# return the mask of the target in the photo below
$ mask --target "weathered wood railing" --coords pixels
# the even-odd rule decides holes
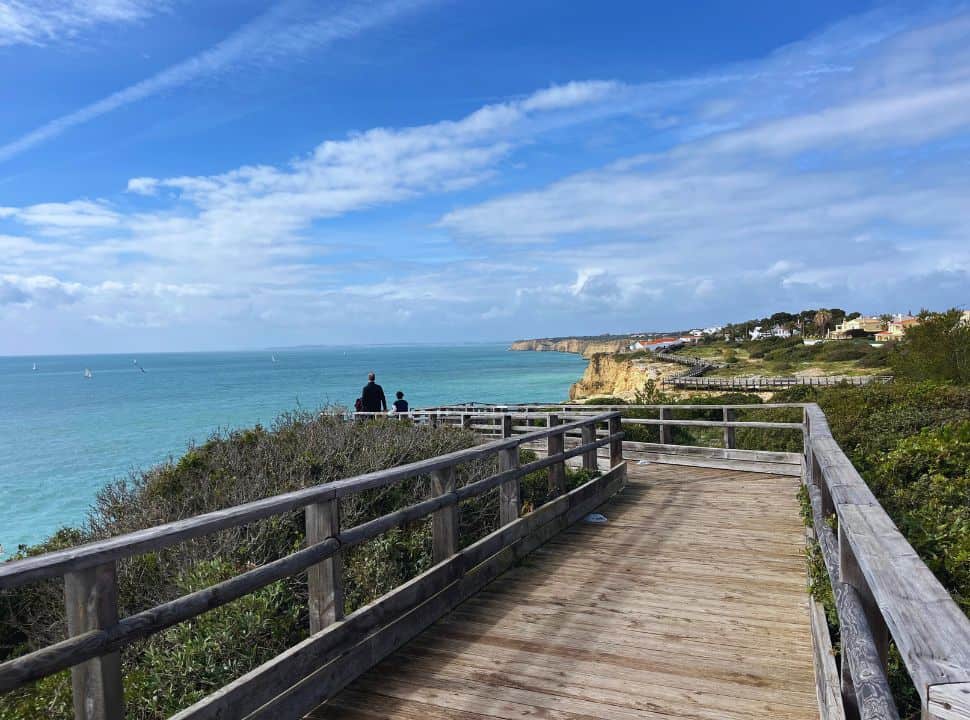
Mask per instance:
[[[832,587],[840,623],[842,657],[841,678],[835,673],[828,647],[828,635],[820,609],[813,607],[818,664],[817,681],[822,719],[896,720],[899,716],[888,681],[888,652],[891,637],[921,700],[924,720],[970,720],[970,621],[908,543],[833,438],[826,419],[817,404],[746,404],[742,405],[610,406],[565,405],[440,407],[430,410],[440,417],[447,412],[471,413],[471,423],[490,413],[502,411],[525,417],[557,412],[557,417],[574,417],[579,411],[656,411],[658,419],[622,418],[621,423],[660,426],[661,444],[624,442],[624,457],[633,458],[641,444],[671,452],[669,426],[724,427],[724,451],[734,447],[733,431],[738,427],[801,429],[804,447],[798,464],[812,504],[814,532]],[[803,413],[803,423],[741,422],[731,420],[738,411],[767,410],[798,407]],[[722,421],[672,419],[674,410],[722,410]],[[739,451],[758,453],[753,461],[728,460],[727,468],[746,469],[742,463],[769,468],[778,455],[757,451]],[[690,451],[717,451],[710,448],[690,447],[667,461],[688,464]]]
[[[805,480],[811,501],[815,532],[835,596],[841,630],[842,658],[841,694],[848,718],[898,718],[887,679],[889,640],[893,640],[921,699],[923,718],[939,720],[965,720],[970,717],[970,622],[899,531],[831,435],[826,418],[817,404],[805,407]],[[831,688],[820,688],[820,693],[832,698]],[[828,522],[834,517],[838,527],[834,531]]]
[[[501,436],[500,422],[507,415],[513,418],[513,432],[524,432],[535,429],[536,424],[548,426],[550,422],[559,422],[597,412],[622,412],[621,422],[624,427],[641,426],[657,427],[658,442],[641,442],[629,439],[622,441],[626,459],[801,476],[801,452],[741,449],[737,448],[737,429],[782,430],[792,433],[796,444],[800,448],[803,429],[801,417],[804,404],[794,403],[713,405],[489,405],[443,406],[412,411],[398,417],[424,423],[462,425],[486,436]],[[721,446],[674,444],[673,427],[702,428],[720,428]],[[787,422],[764,420],[737,420],[737,414],[740,410],[770,413],[777,411],[797,411],[798,422]],[[678,415],[708,416],[712,413],[719,415],[719,419],[694,419]],[[656,417],[628,417],[629,414],[641,415],[650,414]],[[578,433],[567,434],[575,440]]]
[[[752,390],[781,389],[798,386],[832,386],[841,384],[862,385],[891,382],[893,376],[878,376],[872,375],[850,376],[749,376],[723,377],[705,377],[686,375],[679,375],[661,380],[661,385],[682,388],[718,390]]]
[[[392,652],[534,548],[605,501],[622,486],[625,476],[619,413],[606,411],[512,437],[511,420],[505,421],[502,439],[429,459],[280,495],[85,545],[0,565],[0,590],[63,576],[69,638],[0,664],[0,694],[67,668],[71,668],[75,718],[79,720],[117,720],[124,717],[123,684],[119,651],[131,643],[230,602],[288,576],[308,572],[310,637],[175,716],[179,719],[296,717],[326,700],[384,656]],[[124,618],[119,618],[117,564],[125,559],[176,545],[180,542],[303,508],[306,516],[306,548],[217,584]],[[344,617],[341,558],[346,549],[431,514],[434,567],[367,606]],[[340,526],[339,499],[423,475],[431,475],[431,498],[348,529]],[[500,529],[459,550],[457,514],[459,503],[499,488]],[[609,448],[609,470],[566,494],[564,462],[573,457],[594,458],[598,448]],[[521,517],[520,478],[546,468],[555,499]],[[497,456],[499,472],[456,488],[456,466]],[[546,439],[557,452],[520,466],[519,447]],[[578,430],[584,443],[567,450],[562,438]]]

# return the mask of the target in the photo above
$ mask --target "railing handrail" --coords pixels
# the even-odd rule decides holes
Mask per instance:
[[[805,408],[805,479],[812,503],[815,530],[836,598],[843,634],[843,658],[852,673],[843,675],[843,695],[851,701],[858,696],[857,709],[863,719],[898,717],[887,680],[889,635],[893,639],[921,699],[924,719],[959,720],[970,718],[970,621],[907,541],[832,436],[827,420],[819,405],[812,403]],[[826,521],[833,513],[838,519],[837,537]]]
[[[731,409],[747,409],[751,410],[788,408],[793,409],[804,409],[809,403],[789,403],[729,404],[637,404],[613,405],[561,404],[551,403],[511,404],[447,405],[419,408],[409,412],[424,414],[445,413],[465,413],[477,415],[492,413],[499,415],[509,413],[501,409],[514,409],[524,414],[555,413],[563,410],[570,411],[577,410],[600,411],[649,410],[708,410]],[[385,416],[389,413],[358,413],[356,414]]]
[[[589,423],[606,421],[614,414],[601,413],[581,420],[551,428],[538,428],[526,438],[522,435],[498,440],[407,464],[297,490],[159,525],[66,549],[0,564],[0,590],[117,560],[165,548],[183,541],[311,505],[386,486],[409,478],[485,457],[526,442],[544,439],[550,435],[579,428]]]
[[[85,545],[0,565],[0,589],[64,575],[69,636],[64,640],[0,663],[0,693],[71,667],[76,717],[86,720],[122,718],[123,686],[118,652],[131,643],[240,598],[286,577],[308,571],[309,613],[311,640],[343,618],[342,554],[344,550],[374,538],[394,528],[432,516],[432,559],[448,572],[429,571],[425,591],[463,571],[466,556],[490,559],[539,521],[571,517],[601,496],[625,477],[618,413],[602,413],[564,424],[549,422],[549,427],[515,436],[511,417],[502,421],[503,439],[389,469],[361,475]],[[301,507],[306,510],[306,547],[240,573],[224,581],[119,619],[117,561],[187,539]],[[425,474],[431,476],[431,497],[347,529],[340,527],[339,498]],[[459,551],[457,504],[499,488],[499,530]],[[526,518],[521,518],[520,478],[549,467],[551,499]],[[609,445],[609,471],[567,494],[565,486],[565,460],[582,455],[584,468],[597,469],[597,450],[605,445]],[[456,487],[456,465],[493,455],[498,457],[498,472]],[[519,447],[548,438],[550,451],[546,457],[521,465]],[[568,431],[582,429],[582,444],[567,450],[563,443]],[[223,700],[218,692],[201,703],[202,717]],[[596,431],[600,422],[609,426],[604,437]],[[275,659],[286,663],[286,652]]]

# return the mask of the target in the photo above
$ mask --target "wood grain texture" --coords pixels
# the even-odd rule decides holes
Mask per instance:
[[[805,591],[804,536],[797,511],[797,481],[786,477],[702,468],[629,465],[626,488],[601,510],[610,520],[606,525],[576,524],[547,540],[545,544],[312,713],[313,718],[364,718],[484,720],[488,718],[569,720],[653,718],[814,720],[818,717],[811,629]]]
[[[118,596],[116,567],[114,563],[107,564],[65,575],[65,603],[69,636],[75,636],[109,627],[118,622]],[[71,668],[73,706],[76,720],[122,720],[124,716],[124,703],[120,653],[116,651],[92,659]]]
[[[342,553],[338,552],[319,563],[308,568],[308,604],[310,633],[314,634],[343,617],[344,603],[343,580],[343,560]],[[338,536],[340,531],[339,501],[332,500],[327,502],[310,505],[305,509],[306,527],[306,543],[310,546]]]

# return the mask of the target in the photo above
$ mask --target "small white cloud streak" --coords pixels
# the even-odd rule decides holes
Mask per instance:
[[[43,125],[11,142],[0,146],[0,162],[7,160],[73,128],[152,96],[222,73],[239,66],[261,66],[324,48],[340,40],[351,38],[367,30],[382,25],[428,4],[433,0],[386,0],[377,4],[354,4],[335,15],[309,18],[294,18],[287,2],[279,5],[255,19],[213,47],[141,81]]]
[[[128,24],[140,21],[165,8],[167,4],[164,0],[29,0],[0,0],[0,47],[15,45],[43,45],[66,38],[71,39],[83,32],[101,25]]]

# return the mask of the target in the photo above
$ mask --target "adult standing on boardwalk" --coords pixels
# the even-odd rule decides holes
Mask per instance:
[[[361,396],[362,404],[362,410],[365,412],[387,412],[387,406],[386,398],[382,387],[375,382],[375,373],[371,371],[368,375],[368,383],[363,387]]]

